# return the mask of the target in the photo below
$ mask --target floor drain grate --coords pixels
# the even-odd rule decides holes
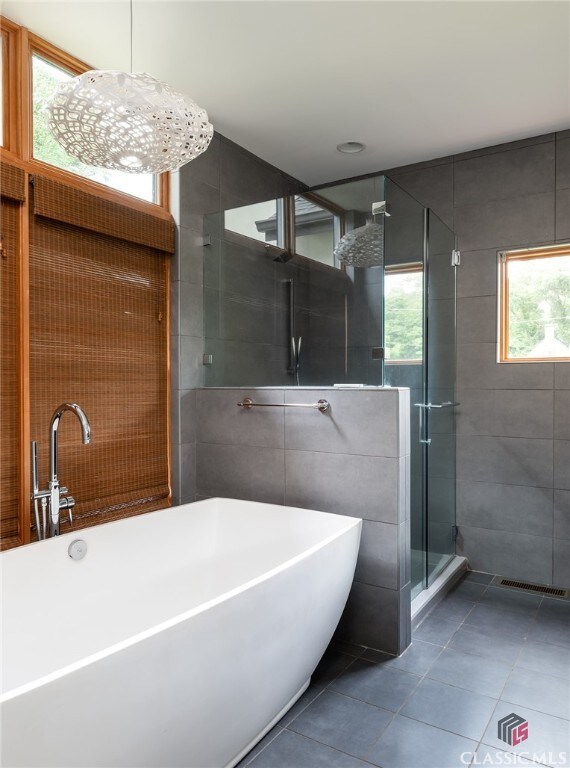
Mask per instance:
[[[529,591],[535,593],[565,598],[568,596],[568,590],[552,587],[512,580],[501,578],[498,583],[500,586]]]

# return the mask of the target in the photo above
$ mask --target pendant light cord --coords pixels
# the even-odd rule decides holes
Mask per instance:
[[[133,74],[133,0],[130,0],[130,73]]]

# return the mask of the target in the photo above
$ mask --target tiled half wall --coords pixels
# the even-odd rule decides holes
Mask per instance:
[[[341,639],[394,653],[401,653],[410,642],[410,565],[409,486],[410,468],[409,389],[378,389],[251,388],[245,389],[203,388],[196,391],[197,456],[196,461],[197,498],[221,496],[307,508],[359,517],[363,520],[362,536],[354,583],[337,635]],[[330,410],[324,414],[316,410],[280,407],[244,410],[236,404],[247,395],[257,402],[286,403],[313,403],[323,397],[330,402]]]

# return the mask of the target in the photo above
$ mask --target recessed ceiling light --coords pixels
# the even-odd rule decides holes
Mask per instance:
[[[363,143],[356,141],[349,141],[338,144],[336,148],[339,152],[349,154],[362,152],[365,148],[365,146]]]

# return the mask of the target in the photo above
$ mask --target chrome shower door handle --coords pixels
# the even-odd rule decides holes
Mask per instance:
[[[425,410],[427,410],[430,406],[422,403],[415,403],[414,406],[418,408],[418,420],[419,442],[420,444],[429,445],[431,444],[431,438],[423,438],[424,428],[424,420],[423,415]]]
[[[423,416],[424,412],[433,409],[445,409],[460,406],[460,403],[456,401],[445,401],[437,404],[431,403],[415,403],[414,406],[418,408],[419,424],[419,443],[430,446],[432,439],[424,436],[424,420]]]

